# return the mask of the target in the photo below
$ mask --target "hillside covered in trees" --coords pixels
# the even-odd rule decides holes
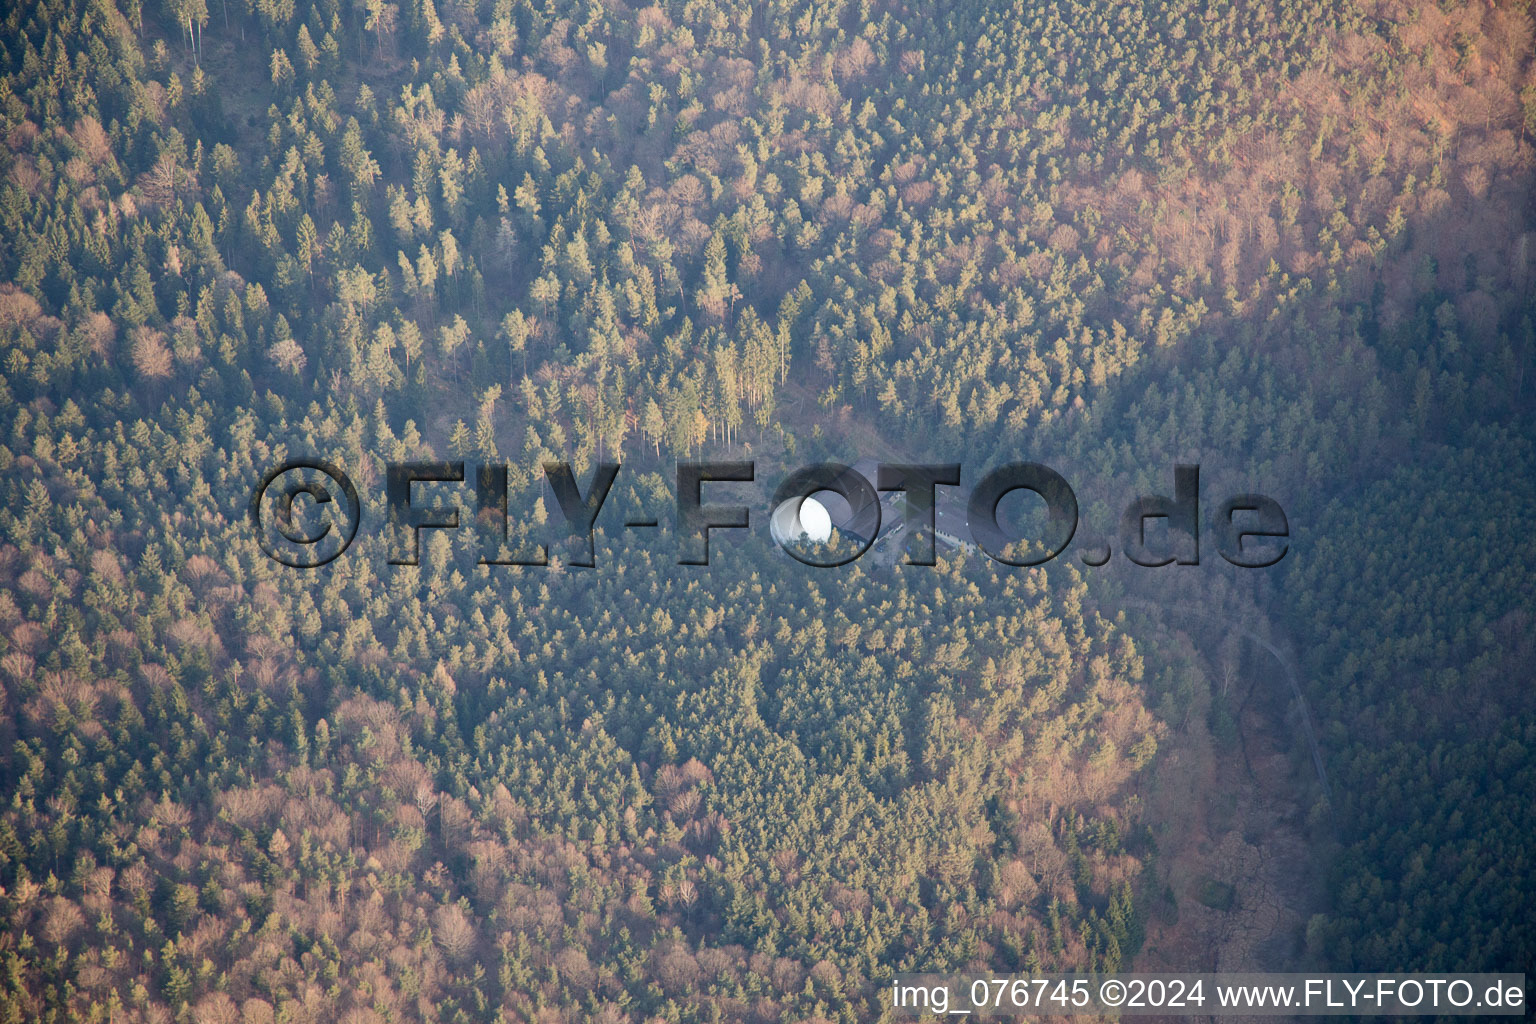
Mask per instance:
[[[945,5],[817,0],[573,4],[547,0],[27,0],[0,16],[0,1021],[851,1021],[878,1017],[877,983],[896,971],[1128,968],[1173,959],[1181,969],[1524,970],[1533,963],[1533,568],[1529,531],[1536,337],[1536,36],[1525,0],[964,1]],[[807,568],[754,534],[716,534],[708,568],[677,564],[670,512],[676,459],[752,459],[765,486],[807,462],[867,457],[985,467],[1026,458],[1057,467],[1078,491],[1084,538],[1110,537],[1116,560],[1090,568],[1075,549],[1033,570],[946,548],[937,566]],[[550,525],[541,464],[623,462],[610,505],[660,517],[648,540],[604,510],[597,568],[477,566],[472,531],[427,533],[419,566],[391,566],[382,529],[314,572],[279,566],[256,543],[246,509],[261,474],[290,455],[347,467],[371,525],[385,521],[385,464],[413,460],[507,462],[519,540]],[[1175,463],[1200,463],[1204,508],[1245,490],[1274,496],[1293,525],[1288,556],[1271,570],[1234,569],[1203,538],[1202,565],[1144,569],[1124,562],[1114,530],[1132,495],[1171,492]],[[1271,831],[1304,848],[1311,895],[1271,908],[1256,827],[1227,811],[1283,790]],[[1295,661],[1302,699],[1252,697],[1275,681],[1250,637]],[[1273,909],[1263,943],[1234,937]]]

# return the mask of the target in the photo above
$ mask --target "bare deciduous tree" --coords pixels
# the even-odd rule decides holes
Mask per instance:
[[[450,960],[460,963],[473,951],[477,937],[474,927],[463,910],[456,903],[439,908],[433,917],[433,936]]]

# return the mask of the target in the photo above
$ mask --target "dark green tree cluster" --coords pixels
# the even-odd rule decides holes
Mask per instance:
[[[1533,569],[1536,564],[1528,527],[1533,475],[1531,444],[1500,429],[1478,428],[1459,447],[1442,449],[1413,470],[1401,469],[1335,505],[1315,525],[1308,555],[1293,567],[1297,618],[1316,641],[1308,659],[1325,740],[1332,751],[1343,853],[1336,867],[1339,904],[1311,937],[1323,955],[1341,968],[1449,970],[1472,964],[1529,964],[1536,948],[1528,907],[1536,873],[1526,840],[1536,826],[1529,795],[1536,784],[1536,709],[1530,684]]]

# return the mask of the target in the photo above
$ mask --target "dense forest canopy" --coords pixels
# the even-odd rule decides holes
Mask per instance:
[[[1185,970],[1277,965],[1237,923],[1268,907],[1248,830],[1216,812],[1255,787],[1245,725],[1268,713],[1281,737],[1306,715],[1333,783],[1325,794],[1301,740],[1278,740],[1289,831],[1312,848],[1324,901],[1275,933],[1286,963],[1342,969],[1519,970],[1532,962],[1532,605],[1530,388],[1536,345],[1536,76],[1531,9],[1523,0],[1376,0],[793,2],[564,3],[553,0],[46,0],[8,5],[0,31],[0,1021],[863,1020],[879,1014],[875,983],[897,970],[1127,968],[1201,948]],[[1129,495],[1171,492],[1175,463],[1201,463],[1207,505],[1246,489],[1275,495],[1296,526],[1290,555],[1275,569],[1085,567],[1075,553],[1032,571],[945,549],[937,567],[809,569],[756,538],[721,540],[708,569],[675,565],[666,514],[654,543],[602,523],[599,569],[475,567],[471,530],[426,535],[420,567],[389,566],[380,534],[312,574],[270,561],[245,520],[252,484],[288,455],[344,465],[381,523],[386,463],[436,458],[505,463],[528,530],[559,514],[541,498],[543,462],[622,462],[615,506],[666,510],[676,458],[755,459],[763,480],[817,459],[964,462],[968,473],[1027,455],[1071,477],[1088,536],[1110,536]],[[1247,635],[1296,660],[1302,703],[1252,698],[1265,653],[1241,654]],[[1248,761],[1250,779],[1220,786],[1198,766]],[[1211,836],[1198,872],[1177,851],[1184,832]]]

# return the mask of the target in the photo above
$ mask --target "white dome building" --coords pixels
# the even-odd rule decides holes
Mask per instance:
[[[826,507],[813,496],[802,499],[792,498],[782,503],[774,512],[770,521],[770,529],[775,542],[781,546],[797,541],[808,541],[818,544],[823,544],[830,540],[832,532],[832,519]]]

